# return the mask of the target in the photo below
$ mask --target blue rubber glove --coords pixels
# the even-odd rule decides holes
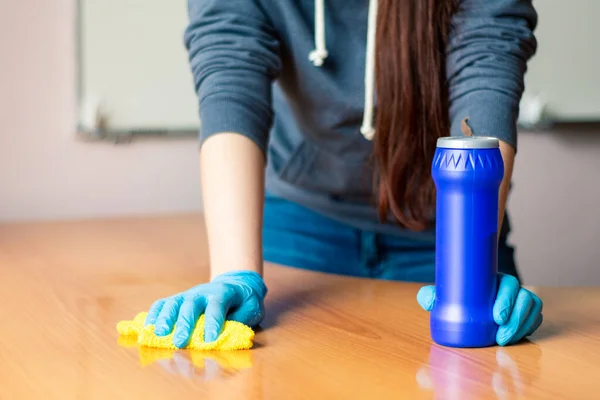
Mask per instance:
[[[202,284],[168,298],[158,300],[151,306],[144,325],[154,324],[156,336],[163,336],[168,335],[176,324],[173,340],[174,345],[179,348],[185,347],[200,315],[205,314],[205,327],[204,338],[206,342],[213,342],[218,338],[226,319],[240,322],[252,327],[258,325],[264,317],[264,299],[267,293],[267,289],[262,278],[258,273],[250,271],[235,271],[222,274],[213,279],[210,283]]]
[[[518,281],[514,276],[501,273],[498,273],[499,283],[497,295],[495,303],[493,307],[493,317],[495,321],[499,326],[496,337],[496,341],[500,346],[511,345],[516,343],[525,337],[534,333],[541,324],[543,319],[542,310],[543,305],[541,300],[538,296],[526,289],[521,287]],[[422,287],[417,294],[417,301],[421,307],[427,311],[432,311],[435,300],[435,286],[430,285]]]

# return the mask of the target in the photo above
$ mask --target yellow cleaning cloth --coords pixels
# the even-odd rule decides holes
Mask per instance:
[[[199,350],[234,350],[249,349],[253,346],[254,332],[250,327],[236,321],[226,321],[222,331],[216,341],[209,343],[204,342],[204,315],[202,315],[197,322],[186,349]],[[143,326],[148,313],[142,312],[135,316],[133,320],[120,321],[117,325],[117,330],[120,335],[126,337],[137,337],[137,344],[147,347],[167,349],[177,349],[172,340],[173,332],[168,335],[159,337],[154,334],[154,325]]]
[[[189,356],[191,364],[199,368],[204,368],[205,360],[210,359],[216,361],[221,368],[228,371],[236,371],[251,368],[253,363],[251,350],[225,351],[215,351],[189,350]],[[124,348],[138,349],[140,363],[143,368],[158,361],[173,359],[177,351],[176,349],[154,348],[139,345],[137,333],[130,335],[121,335],[118,339],[118,344]],[[134,321],[123,321],[130,323]],[[123,326],[128,326],[124,323]]]

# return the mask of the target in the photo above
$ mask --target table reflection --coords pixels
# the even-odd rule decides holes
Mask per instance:
[[[492,398],[500,399],[511,398],[525,395],[529,386],[540,375],[540,365],[541,351],[539,347],[531,342],[508,349],[500,346],[494,350],[486,349],[459,349],[447,348],[433,344],[430,348],[428,363],[417,370],[416,379],[421,388],[433,391],[436,399]]]
[[[138,350],[140,366],[145,367],[156,364],[168,373],[188,379],[199,379],[203,381],[211,381],[217,379],[225,379],[233,376],[243,370],[249,369],[253,366],[252,352],[248,350],[224,351],[207,351],[162,349],[139,346],[135,338],[126,338],[119,338],[119,344],[121,347],[134,349]]]

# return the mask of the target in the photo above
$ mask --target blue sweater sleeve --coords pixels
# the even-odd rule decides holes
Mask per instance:
[[[462,135],[461,122],[464,118],[469,118],[468,124],[476,135],[483,135],[496,137],[517,148],[517,121],[520,101],[524,88],[524,77],[529,59],[537,50],[537,43],[533,32],[537,24],[537,14],[530,0],[462,0],[459,5],[459,9],[453,18],[447,57],[447,67],[450,97],[451,135]]]
[[[200,134],[201,142],[215,133],[228,132],[239,133],[253,140],[264,152],[267,145],[269,131],[273,120],[271,84],[280,72],[279,42],[275,31],[259,4],[253,0],[188,0],[188,12],[190,21],[184,35],[184,42],[188,53],[197,95],[199,100]]]

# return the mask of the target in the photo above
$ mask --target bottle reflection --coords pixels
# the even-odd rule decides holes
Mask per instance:
[[[493,352],[483,349],[456,349],[446,348],[433,344],[430,349],[428,364],[420,368],[417,372],[416,379],[421,388],[434,391],[436,399],[448,399],[487,398],[505,399],[525,395],[528,387],[535,378],[539,376],[541,351],[538,346],[531,344],[512,349],[498,348]],[[523,355],[520,364],[526,365],[526,369],[520,369],[518,364],[509,353]]]
[[[233,376],[243,370],[250,369],[253,363],[251,350],[223,351],[174,350],[143,347],[139,346],[135,338],[121,337],[118,342],[121,347],[128,348],[136,348],[139,354],[139,359],[141,367],[146,367],[156,363],[167,372],[171,374],[180,376],[187,379],[198,379],[204,381],[210,381],[218,379],[225,379]]]

